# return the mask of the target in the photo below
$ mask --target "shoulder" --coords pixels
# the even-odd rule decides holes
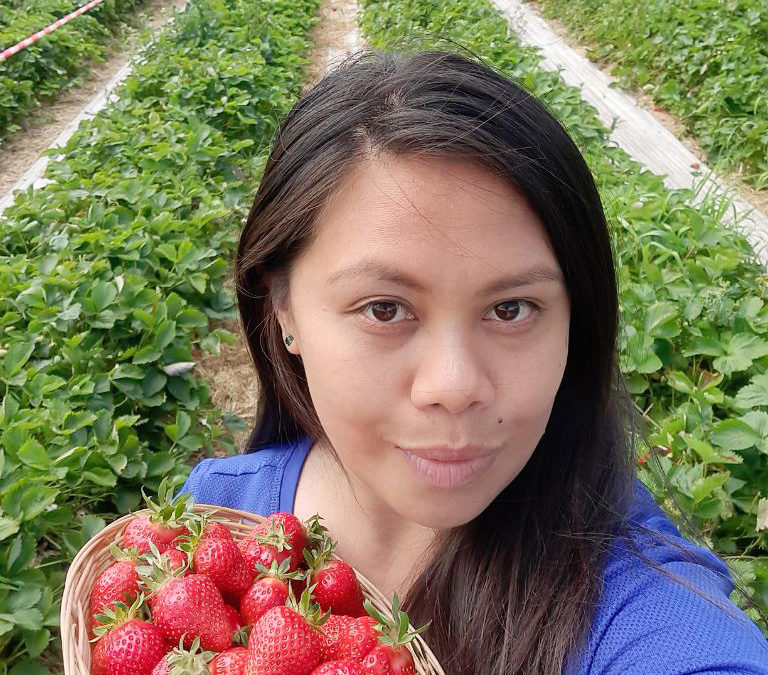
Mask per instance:
[[[307,437],[271,446],[249,453],[229,457],[204,459],[195,466],[184,484],[177,494],[190,494],[197,503],[229,507],[265,516],[281,510],[281,498],[287,480],[291,480],[300,468],[310,444]]]
[[[652,530],[631,535],[641,552],[659,566],[660,570],[636,556],[625,541],[617,539],[613,544],[603,575],[603,596],[593,619],[592,630],[578,670],[578,675],[681,675],[691,673],[706,673],[710,675],[768,675],[768,641],[754,622],[729,598],[733,588],[732,578],[726,565],[717,555],[685,538],[657,504],[648,490],[638,478],[636,486],[636,503],[630,515],[630,523]],[[682,583],[666,576],[665,572],[682,579]]]

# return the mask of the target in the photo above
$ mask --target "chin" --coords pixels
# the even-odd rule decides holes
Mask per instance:
[[[464,525],[472,521],[485,510],[489,502],[484,501],[480,507],[474,510],[468,507],[466,502],[462,505],[456,504],[457,499],[441,500],[429,500],[425,497],[418,505],[414,505],[408,514],[402,514],[408,519],[425,527],[438,530],[450,529]]]

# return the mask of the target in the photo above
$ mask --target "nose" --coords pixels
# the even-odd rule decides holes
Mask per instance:
[[[483,407],[492,402],[495,394],[493,384],[484,365],[480,346],[471,342],[470,337],[454,333],[448,337],[444,332],[433,339],[425,338],[411,389],[411,398],[415,406],[422,408],[440,405],[453,414],[458,414],[472,405]]]

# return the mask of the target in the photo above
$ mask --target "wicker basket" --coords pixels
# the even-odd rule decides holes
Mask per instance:
[[[135,516],[149,514],[147,509],[119,518],[93,537],[76,555],[68,570],[61,606],[61,635],[65,675],[90,675],[91,647],[88,638],[86,621],[90,591],[97,577],[113,560],[109,547],[114,540],[120,545],[124,526]],[[194,511],[215,511],[214,517],[223,520],[237,541],[243,538],[264,518],[255,514],[223,507],[200,504],[195,504]],[[446,675],[420,634],[410,644],[419,675]],[[365,596],[386,616],[391,617],[389,603],[383,594],[367,579],[360,573],[356,572]]]

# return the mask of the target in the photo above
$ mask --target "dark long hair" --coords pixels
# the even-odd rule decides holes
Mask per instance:
[[[240,315],[260,384],[258,419],[249,441],[249,451],[308,435],[315,440],[326,438],[311,401],[302,362],[285,349],[274,309],[286,301],[292,263],[312,241],[316,216],[347,172],[358,162],[382,151],[398,156],[450,156],[475,161],[504,177],[525,197],[546,228],[572,298],[568,360],[546,430],[525,468],[476,519],[441,536],[434,546],[430,561],[403,601],[414,626],[432,620],[425,638],[449,675],[523,674],[556,675],[584,643],[601,590],[601,574],[611,541],[628,535],[628,512],[634,495],[637,419],[617,364],[618,294],[608,227],[594,180],[580,152],[558,120],[527,90],[480,61],[449,51],[418,51],[409,55],[368,49],[353,55],[303,95],[282,121],[239,243],[235,273]]]

